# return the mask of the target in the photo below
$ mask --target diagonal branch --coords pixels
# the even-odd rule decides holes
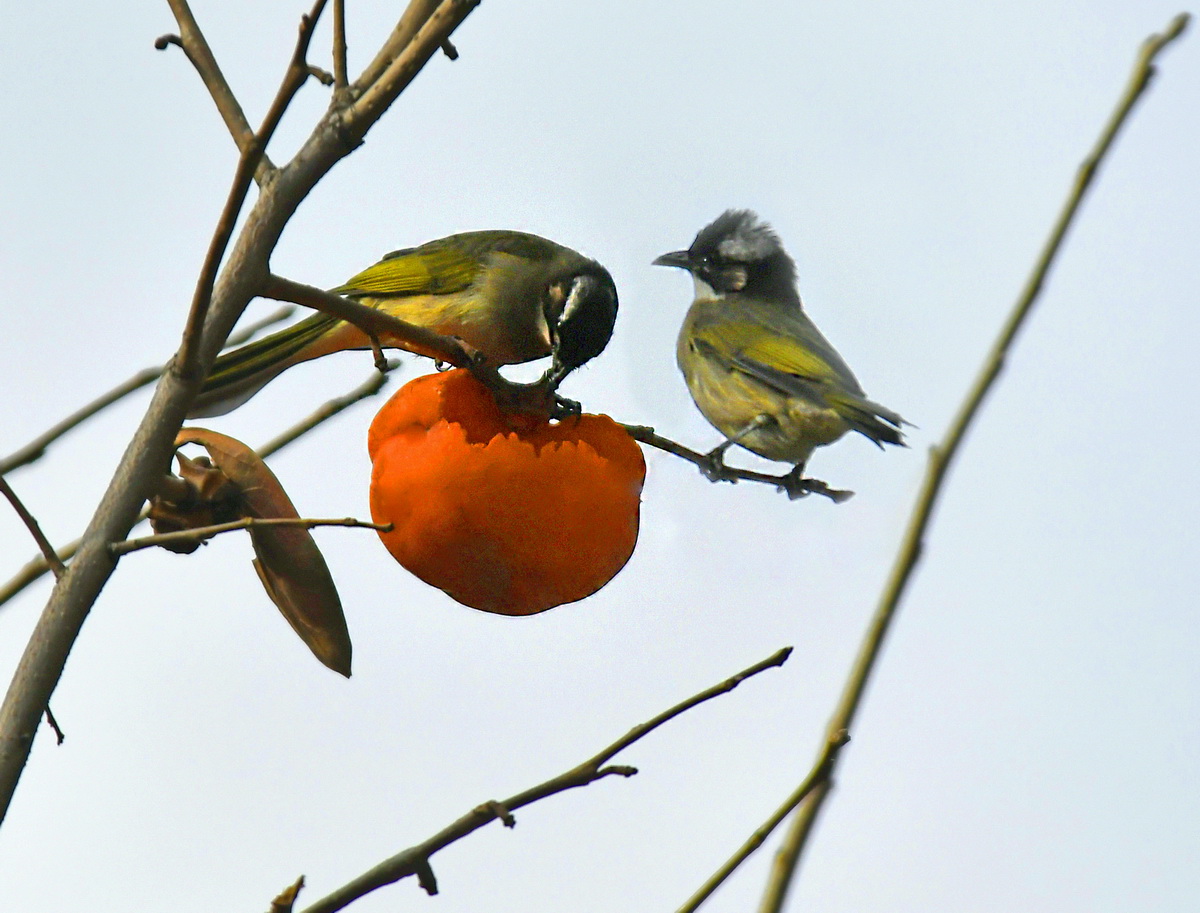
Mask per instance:
[[[394,60],[399,57],[439,5],[442,0],[411,0],[397,24],[372,61],[351,87],[355,98],[376,83]]]
[[[172,369],[180,378],[191,379],[197,372],[199,356],[199,341],[211,300],[216,278],[257,167],[274,132],[296,93],[311,74],[306,62],[307,52],[315,26],[327,0],[315,0],[312,11],[301,18],[297,42],[283,80],[259,130],[242,150],[229,194],[210,243],[196,287],[180,347]]]
[[[209,258],[223,263],[219,280],[211,288],[211,294],[199,293],[182,345],[194,354],[177,353],[173,370],[165,372],[82,536],[77,555],[51,593],[20,658],[0,708],[0,818],[6,816],[33,743],[43,711],[62,676],[69,654],[94,604],[116,566],[107,544],[126,538],[146,498],[169,464],[174,438],[220,346],[269,273],[269,259],[285,227],[309,192],[354,146],[340,127],[340,107],[324,115],[292,160],[262,187],[227,257]],[[360,140],[372,124],[361,111],[355,134]],[[235,187],[248,182],[249,172],[243,168]]]
[[[334,913],[370,892],[414,874],[429,894],[438,893],[429,860],[432,855],[496,819],[501,820],[506,827],[516,826],[511,812],[552,795],[589,784],[612,775],[631,776],[637,773],[636,767],[606,766],[613,757],[673,718],[700,704],[733,690],[743,681],[768,669],[783,666],[792,651],[792,647],[786,647],[728,679],[698,693],[641,724],[576,767],[501,802],[485,802],[428,839],[386,860],[338,890],[305,909],[302,913]]]
[[[7,498],[14,509],[31,534],[42,553],[49,567],[53,570],[56,577],[60,578],[66,571],[66,567],[41,529],[39,524],[13,490],[1,473],[0,475],[0,492]]]
[[[264,460],[331,418],[358,402],[378,393],[388,381],[387,375],[374,372],[363,384],[343,395],[327,401],[299,423],[290,427],[257,449],[256,454]],[[39,556],[30,561],[7,582],[0,587],[0,608],[51,569],[46,556]],[[81,540],[77,539],[57,550],[56,555],[61,562],[68,561],[77,553]],[[143,509],[135,522],[140,524],[148,515],[148,509]],[[235,336],[230,336],[230,343],[234,344]]]
[[[152,383],[161,376],[165,366],[158,366],[141,370],[125,381],[57,423],[36,438],[4,458],[0,460],[0,475],[4,475],[19,467],[35,462],[44,455],[48,447],[64,435],[103,410],[136,391]],[[263,329],[286,319],[295,310],[290,306],[283,306],[263,318],[248,325],[228,338],[226,347],[235,346],[247,341]]]
[[[261,295],[277,300],[291,302],[315,309],[351,323],[370,337],[388,336],[415,353],[459,366],[469,366],[474,359],[457,339],[440,334],[427,328],[406,322],[386,312],[324,290],[271,274],[266,283]]]
[[[353,87],[361,93],[343,115],[342,123],[352,142],[359,141],[369,127],[396,99],[428,61],[445,43],[481,0],[442,0],[435,10],[425,19],[410,40],[398,48],[398,54],[388,62],[377,78],[368,83],[364,83],[365,75]],[[405,16],[414,11],[414,22],[426,5],[420,0],[414,0]],[[389,47],[405,23],[403,17],[389,41]],[[378,56],[368,72],[380,61]]]
[[[225,78],[186,0],[167,0],[180,28],[180,35],[165,35],[156,40],[155,47],[161,51],[173,44],[179,46],[193,65],[210,94],[240,153],[245,154],[254,142],[254,133],[237,99]],[[277,170],[264,153],[256,170],[255,179],[261,186]]]
[[[1170,22],[1163,33],[1150,36],[1141,47],[1129,82],[1096,143],[1079,168],[1073,187],[1028,279],[977,377],[941,442],[931,449],[927,470],[895,562],[838,705],[828,726],[831,733],[850,730],[884,641],[925,544],[925,534],[949,468],[982,403],[1002,371],[1009,350],[1038,296],[1051,266],[1099,166],[1155,72],[1154,57],[1182,33],[1190,17],[1182,13]],[[761,913],[779,913],[802,853],[829,789],[816,790],[798,810],[774,863],[760,909]],[[837,759],[830,766],[830,778]]]

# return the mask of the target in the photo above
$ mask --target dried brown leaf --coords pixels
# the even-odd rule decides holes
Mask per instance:
[[[256,556],[254,566],[269,596],[302,640],[324,665],[345,676],[350,676],[352,647],[339,597],[327,564],[309,531],[299,526],[253,527],[249,530]],[[215,466],[240,488],[246,516],[260,518],[295,518],[299,515],[278,479],[250,447],[231,437],[202,428],[183,428],[175,440],[176,447],[189,443],[199,444],[207,450]]]

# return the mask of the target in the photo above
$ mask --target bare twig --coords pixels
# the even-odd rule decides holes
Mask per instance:
[[[61,745],[65,742],[65,734],[48,704],[44,712],[45,720],[55,734],[56,744]]]
[[[199,342],[211,299],[217,273],[232,235],[258,164],[283,115],[297,92],[310,75],[306,58],[313,31],[327,0],[315,0],[312,10],[302,18],[293,55],[281,84],[259,130],[241,151],[231,188],[209,245],[197,284],[180,346],[171,369],[183,379],[192,379],[197,373],[199,358]]]
[[[333,913],[372,891],[416,874],[429,894],[437,891],[429,859],[433,854],[498,818],[508,827],[514,826],[513,811],[557,793],[584,786],[611,775],[633,776],[637,768],[622,766],[605,766],[613,757],[668,721],[694,707],[736,688],[741,682],[770,668],[781,666],[792,652],[789,646],[730,678],[693,696],[634,728],[628,733],[576,767],[501,802],[484,803],[428,839],[386,860],[338,890],[305,909],[304,913]]]
[[[165,366],[159,366],[141,370],[124,382],[65,418],[28,443],[0,461],[0,475],[4,475],[19,467],[35,462],[43,456],[50,445],[85,421],[134,392],[152,383],[160,377]],[[293,313],[294,307],[284,305],[260,320],[250,324],[229,337],[225,346],[239,345],[250,339],[263,328],[282,321]]]
[[[257,454],[264,459],[281,449],[312,429],[358,402],[376,394],[388,383],[389,375],[374,371],[367,381],[345,395],[329,400],[299,423],[286,430],[258,448]],[[389,370],[396,368],[397,363],[393,361],[388,361]]]
[[[355,97],[377,82],[392,62],[405,50],[419,30],[437,8],[442,0],[411,0],[392,32],[382,45],[374,58],[351,87]]]
[[[326,421],[358,402],[379,392],[389,379],[384,375],[373,372],[367,381],[345,395],[329,400],[303,420],[264,444],[256,451],[259,457],[265,459],[277,452]],[[39,555],[28,563],[0,588],[0,607],[44,575],[50,569],[46,558]],[[57,550],[57,554],[61,561],[69,561],[78,550],[81,540],[77,539]],[[144,509],[134,523],[145,521],[149,509]],[[229,343],[234,344],[232,335]]]
[[[828,498],[836,503],[843,502],[853,496],[853,492],[831,488],[825,483],[816,479],[797,479],[789,474],[775,475],[723,465],[715,472],[707,454],[700,453],[674,441],[657,434],[652,427],[624,424],[624,429],[636,440],[693,463],[712,481],[727,481],[733,483],[740,481],[759,482],[773,486],[793,499],[811,494],[817,494]]]
[[[265,297],[292,302],[316,309],[351,323],[370,337],[386,337],[395,344],[404,344],[409,351],[459,366],[469,366],[473,360],[457,339],[439,334],[427,328],[406,322],[386,312],[318,288],[271,275],[262,292]]]
[[[774,830],[800,803],[819,790],[828,789],[831,782],[829,778],[835,757],[849,740],[849,736],[844,730],[828,738],[821,754],[804,780],[782,804],[746,841],[679,909],[676,913],[694,913],[731,874],[764,843],[766,839]]]
[[[358,139],[369,126],[385,111],[478,4],[481,0],[442,0],[395,57],[388,62],[378,78],[366,83],[367,73],[354,84],[360,93],[342,116],[342,123],[352,142]],[[408,10],[423,11],[427,5],[421,0],[414,0]],[[372,74],[379,56],[367,70]],[[397,37],[395,31],[388,45]]]
[[[1179,14],[1161,34],[1153,35],[1142,44],[1129,82],[1096,143],[1078,170],[1073,187],[1020,295],[982,367],[941,442],[931,449],[926,473],[896,559],[838,705],[829,724],[829,732],[850,731],[868,681],[908,583],[924,548],[924,536],[950,465],[982,403],[1001,372],[1009,350],[1039,294],[1051,266],[1099,166],[1135,104],[1152,79],[1156,54],[1181,35],[1188,22],[1188,14]],[[825,788],[813,792],[797,811],[775,861],[760,908],[761,913],[779,913],[806,842],[829,790]],[[830,766],[830,778],[837,761],[836,756]]]
[[[42,531],[38,523],[13,490],[4,477],[0,474],[0,491],[9,501],[14,509],[33,537],[48,565],[54,572],[56,578],[61,578],[66,571],[66,567]]]
[[[353,518],[267,518],[245,517],[235,521],[153,535],[112,543],[109,548],[115,557],[151,547],[190,542],[202,542],[222,533],[259,527],[280,526],[296,526],[308,529],[325,526],[364,528],[387,532],[393,528],[391,524],[378,524]]]
[[[164,35],[155,42],[155,47],[161,51],[170,45],[179,46],[193,65],[210,94],[240,153],[245,155],[254,141],[254,133],[241,107],[224,76],[207,42],[194,17],[186,0],[167,0],[180,28],[180,35]],[[261,185],[277,170],[264,153],[260,159],[256,173],[256,181]]]
[[[333,13],[333,44],[332,48],[333,64],[333,83],[335,90],[344,90],[348,86],[347,63],[347,49],[345,19],[345,0],[334,0]]]

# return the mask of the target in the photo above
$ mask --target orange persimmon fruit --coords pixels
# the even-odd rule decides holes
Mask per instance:
[[[555,423],[527,415],[503,413],[488,389],[463,369],[418,377],[399,390],[374,418],[367,442],[373,465],[370,501],[374,521],[394,528],[379,534],[388,550],[407,570],[469,607],[507,615],[529,615],[584,598],[602,588],[626,564],[636,543],[645,464],[640,448],[620,425],[604,415],[580,415]]]

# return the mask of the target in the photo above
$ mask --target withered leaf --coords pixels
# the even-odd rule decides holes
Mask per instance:
[[[267,593],[302,640],[324,665],[345,676],[350,676],[352,647],[339,596],[327,565],[310,532],[301,526],[251,527],[249,531],[256,556],[254,566]],[[202,428],[182,428],[174,442],[177,447],[189,443],[199,444],[207,450],[214,465],[239,487],[246,515],[258,518],[298,518],[299,514],[277,478],[252,449],[234,438]]]

